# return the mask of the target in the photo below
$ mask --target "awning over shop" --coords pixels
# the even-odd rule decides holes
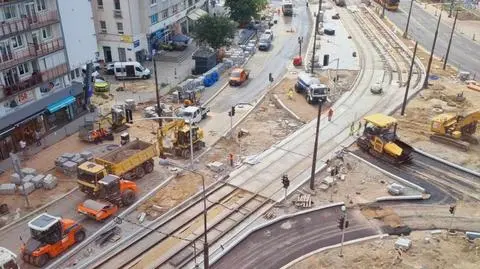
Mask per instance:
[[[196,9],[192,12],[187,15],[188,18],[194,21],[198,20],[201,17],[205,15],[207,15],[209,14],[205,11],[201,9],[198,8]]]
[[[50,113],[53,113],[75,102],[75,97],[71,96],[68,97],[59,101],[48,106],[47,109]]]

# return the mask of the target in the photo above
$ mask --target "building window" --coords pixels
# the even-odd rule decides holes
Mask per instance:
[[[155,13],[157,14],[153,14],[150,18],[151,18],[151,24],[153,25],[157,23],[158,23],[158,13]]]
[[[36,0],[37,10],[40,11],[46,10],[46,5],[45,0]]]
[[[28,73],[29,72],[28,65],[29,64],[26,63],[22,64],[18,66],[18,70],[20,75],[24,75]]]
[[[18,17],[17,16],[16,7],[14,6],[7,6],[3,8],[4,17],[6,20],[10,19]]]
[[[21,35],[17,35],[19,36],[16,36],[12,38],[11,39],[12,42],[11,43],[13,48],[19,48],[23,47],[23,40]]]
[[[178,12],[178,4],[176,4],[172,6],[172,13],[175,14]]]
[[[114,0],[114,4],[115,10],[120,10],[121,8],[120,4],[120,0]]]
[[[80,77],[80,68],[76,68],[75,71],[76,77]]]
[[[97,6],[99,9],[103,9],[103,0],[97,0]]]
[[[151,0],[151,5],[153,5],[157,4],[157,0]]]
[[[166,9],[162,11],[162,19],[164,19],[168,18],[168,9]]]
[[[123,23],[118,23],[117,21],[117,26],[118,34],[124,34],[123,25]]]
[[[75,73],[74,70],[71,70],[70,73],[70,78],[72,81],[75,77]]]
[[[45,39],[50,39],[52,37],[52,33],[51,26],[47,26],[47,27],[42,28],[41,32],[42,34],[42,38]]]
[[[107,31],[106,22],[104,21],[100,21],[100,29],[101,33],[107,33]]]

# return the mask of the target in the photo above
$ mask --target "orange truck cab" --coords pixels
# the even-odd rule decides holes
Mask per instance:
[[[73,220],[60,218],[44,213],[31,220],[28,224],[29,229],[30,227],[31,236],[26,243],[22,244],[21,251],[23,260],[28,263],[42,268],[48,261],[48,260],[57,256],[64,252],[73,245],[84,240],[86,236],[83,226]]]
[[[229,83],[231,86],[238,86],[240,85],[247,80],[248,80],[249,76],[249,71],[246,70],[242,68],[236,68],[232,70],[230,78]]]

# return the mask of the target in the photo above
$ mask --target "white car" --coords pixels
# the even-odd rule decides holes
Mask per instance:
[[[274,30],[268,29],[266,30],[265,30],[264,34],[270,35],[271,39],[273,39],[274,38],[273,31]]]

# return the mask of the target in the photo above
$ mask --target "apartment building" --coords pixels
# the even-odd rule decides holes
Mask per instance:
[[[182,34],[188,34],[190,25],[202,15],[207,14],[203,9],[208,1],[204,0],[92,0],[92,8],[95,21],[95,28],[97,35],[97,39],[99,58],[107,62],[136,60],[137,61],[143,61],[146,55],[149,55],[152,49],[152,45],[159,41],[165,41],[175,35]]]
[[[81,11],[90,6],[88,0],[0,0],[0,160],[8,158],[9,153],[20,150],[19,142],[24,140],[28,144],[34,143],[35,131],[43,135],[53,131],[71,121],[84,111],[85,95],[82,83],[72,83],[69,77],[71,68],[69,64],[66,44],[75,43],[74,39],[67,42],[63,34],[62,15],[59,11],[59,5],[75,11],[75,18],[65,16],[65,21],[77,20],[77,27],[83,24]],[[89,58],[93,61],[95,51],[91,51]],[[78,51],[72,50],[73,54],[82,53],[83,49]],[[77,61],[81,58],[72,57]],[[91,16],[87,17],[91,22]]]

